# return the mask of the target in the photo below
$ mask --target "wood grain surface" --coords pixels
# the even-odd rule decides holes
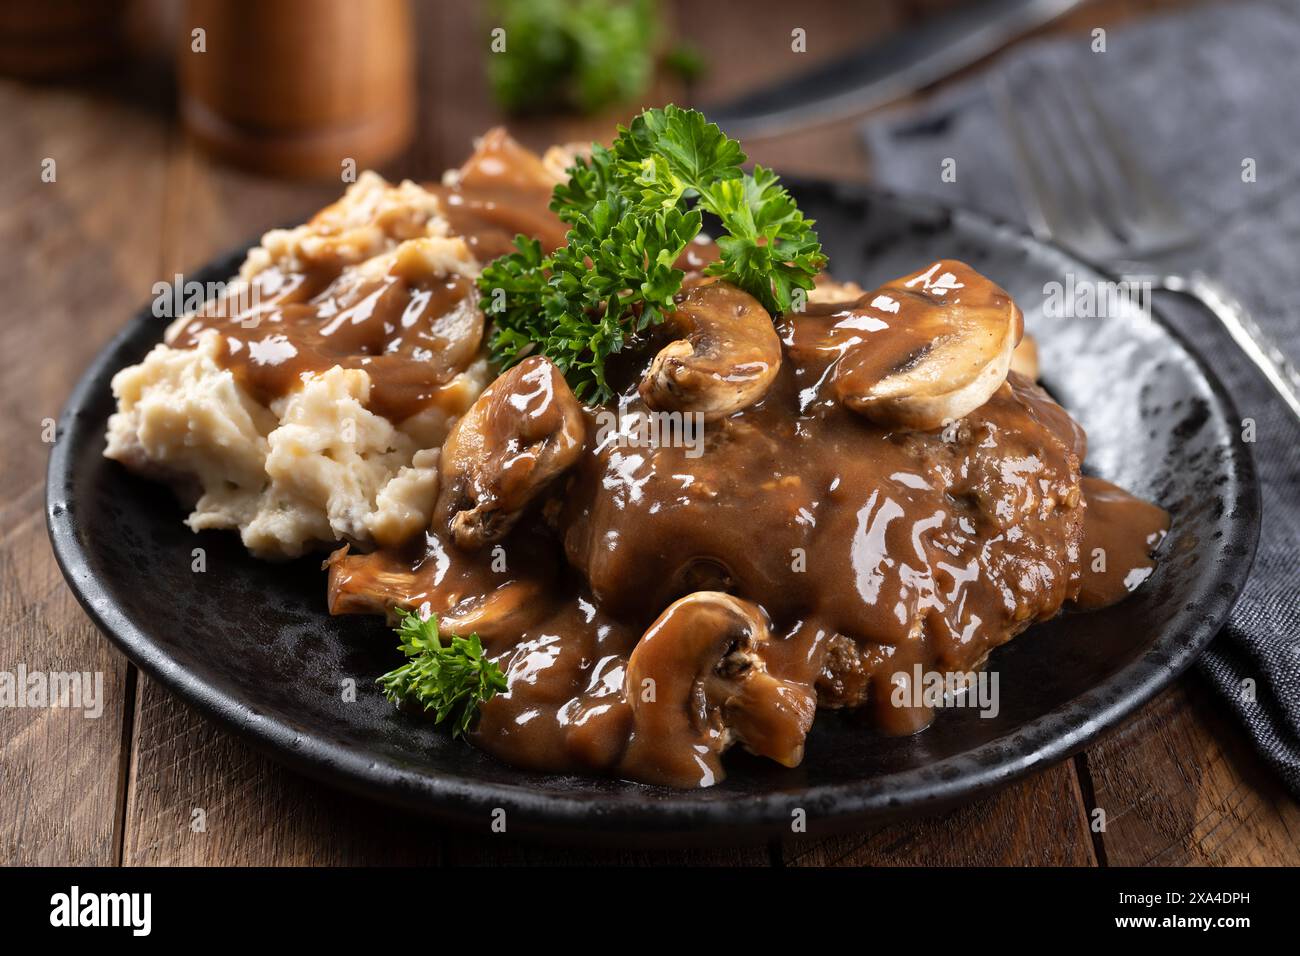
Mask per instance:
[[[1255,757],[1246,738],[1195,677],[1186,677],[1107,739],[1075,758],[946,815],[829,839],[800,838],[739,849],[588,850],[536,845],[503,836],[447,831],[426,820],[364,802],[298,777],[201,718],[128,664],[82,614],[54,563],[43,522],[43,480],[49,447],[42,435],[92,356],[150,294],[154,281],[190,269],[271,227],[299,219],[338,195],[339,183],[298,183],[260,178],[216,165],[179,134],[164,72],[142,66],[127,74],[43,87],[0,79],[0,449],[0,670],[102,672],[105,706],[96,720],[69,709],[0,708],[0,864],[211,865],[441,864],[968,865],[1300,864],[1300,810]],[[941,5],[934,2],[793,5],[747,2],[743,25],[724,4],[677,3],[676,22],[715,67],[690,95],[701,102],[805,67],[814,58],[834,55]],[[501,120],[481,81],[486,38],[473,1],[417,3],[421,116],[416,143],[386,174],[429,178],[462,159],[473,136]],[[869,165],[851,123],[746,146],[752,158],[791,172],[863,178]],[[531,120],[515,127],[530,145],[607,133],[615,116],[590,121]],[[1085,30],[1164,3],[1123,4],[1096,3],[1053,30]],[[788,52],[791,27],[806,28],[810,50],[803,60]],[[163,9],[143,23],[175,25],[177,13]],[[41,181],[42,162],[56,160],[56,182]]]

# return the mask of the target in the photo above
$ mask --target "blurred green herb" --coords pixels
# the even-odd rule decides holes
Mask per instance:
[[[590,158],[577,159],[567,182],[555,186],[551,207],[570,228],[565,247],[545,256],[536,240],[517,236],[515,252],[491,262],[478,278],[483,308],[493,318],[493,358],[505,368],[538,349],[555,363],[580,398],[599,404],[613,397],[603,371],[610,355],[620,352],[634,334],[662,321],[685,277],[675,262],[702,228],[702,210],[718,216],[724,232],[717,240],[721,258],[706,269],[752,294],[773,314],[790,310],[794,288],[809,289],[825,260],[816,234],[772,171],[757,166],[749,175],[740,168],[747,159],[739,145],[697,111],[670,106],[643,112],[624,128],[609,149],[595,144]]]
[[[401,621],[396,629],[401,641],[399,648],[409,659],[406,664],[380,677],[377,682],[388,699],[395,704],[410,703],[418,705],[426,712],[434,712],[436,724],[451,718],[453,737],[467,733],[480,705],[507,688],[506,677],[494,662],[484,657],[481,642],[476,632],[467,638],[452,635],[445,645],[440,634],[437,615],[422,620],[418,614],[397,609]]]
[[[663,59],[663,66],[685,83],[689,84],[701,78],[705,72],[707,67],[705,59],[695,46],[685,41],[681,41],[666,53]]]
[[[612,104],[636,100],[646,91],[652,79],[659,26],[657,0],[496,0],[490,5],[495,25],[504,30],[505,49],[488,57],[488,76],[496,99],[507,111],[519,113],[569,107],[589,114]]]

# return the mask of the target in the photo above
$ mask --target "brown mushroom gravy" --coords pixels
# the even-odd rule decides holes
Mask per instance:
[[[992,649],[1068,607],[1096,608],[1121,599],[1144,579],[1169,521],[1164,511],[1080,472],[1087,444],[1080,426],[1033,381],[1006,368],[1019,333],[1019,313],[1001,288],[959,263],[942,262],[873,292],[772,320],[745,292],[698,276],[714,250],[701,243],[680,262],[691,271],[675,315],[619,358],[617,402],[603,408],[581,407],[551,362],[536,355],[502,374],[454,426],[442,449],[433,524],[421,539],[375,553],[336,552],[329,561],[330,612],[385,614],[400,606],[439,614],[444,633],[476,633],[507,675],[508,689],[483,705],[472,740],[509,763],[539,770],[606,774],[679,787],[709,786],[724,777],[722,754],[734,743],[789,767],[799,764],[816,709],[864,709],[886,734],[915,733],[933,720],[931,707],[898,700],[917,671],[968,674],[982,667]],[[182,344],[215,327],[225,338],[224,362],[261,401],[287,393],[305,373],[339,365],[368,369],[371,408],[397,422],[427,406],[480,348],[484,326],[471,279],[413,277],[399,261],[379,277],[329,265],[298,275],[264,272],[264,309],[257,329],[201,313],[181,330]],[[462,235],[480,263],[510,250],[516,231],[558,246],[565,232],[547,206],[554,177],[539,158],[494,132],[457,176],[434,188],[452,235]],[[869,392],[882,380],[920,374],[945,351],[978,357],[979,372],[951,368],[961,387],[931,389],[917,415],[925,422],[985,387],[976,406],[935,428],[889,424],[898,399]],[[606,422],[655,414],[699,415],[701,444],[634,442]],[[942,320],[960,313],[969,320],[969,350]]]
[[[195,315],[180,329],[173,343],[179,347],[191,347],[206,330],[215,329],[222,334],[221,362],[256,400],[265,405],[297,388],[304,373],[319,373],[336,366],[365,369],[370,377],[369,409],[397,423],[438,402],[441,394],[478,353],[483,333],[483,315],[477,308],[472,281],[459,276],[435,280],[405,278],[400,262],[386,275],[376,278],[326,268],[287,276],[273,267],[251,280],[261,290],[255,315],[222,306],[219,302]]]
[[[513,251],[516,236],[522,234],[538,240],[547,252],[565,244],[567,227],[548,209],[556,177],[536,154],[525,149],[498,127],[486,134],[469,160],[451,178],[448,185],[428,187],[440,198],[443,213],[449,221],[452,234],[463,236],[480,262],[485,263]]]
[[[274,266],[253,276],[251,292],[234,287],[228,295],[209,302],[173,333],[172,345],[191,347],[208,328],[222,333],[222,362],[255,399],[266,405],[297,387],[304,373],[319,373],[335,366],[366,369],[371,381],[369,408],[397,423],[439,402],[452,379],[478,355],[483,338],[484,320],[473,279],[459,274],[438,275],[417,243],[399,249],[382,273],[339,256],[322,256],[293,272]],[[480,264],[511,250],[516,233],[534,236],[550,249],[564,243],[565,227],[547,207],[556,177],[545,169],[540,158],[499,130],[492,130],[448,185],[426,187],[436,196],[452,236],[461,236]],[[423,224],[398,218],[383,224],[394,240],[419,238]]]
[[[1142,584],[1155,569],[1156,563],[1152,556],[1161,545],[1169,529],[1170,516],[1164,509],[1135,497],[1112,483],[1090,476],[1084,476],[1081,485],[1087,508],[1081,552],[1081,586],[1072,603],[1081,609],[1097,609],[1114,603]]]

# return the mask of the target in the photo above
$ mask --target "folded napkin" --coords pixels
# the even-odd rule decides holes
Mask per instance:
[[[1188,220],[1209,240],[1174,265],[1182,272],[1197,266],[1224,282],[1293,361],[1300,359],[1300,80],[1300,4],[1279,0],[1201,6],[1107,30],[1105,52],[1094,52],[1090,33],[1031,43],[1014,50],[978,76],[944,91],[916,111],[883,115],[863,127],[878,182],[901,191],[918,192],[1013,220],[1025,220],[1012,151],[990,90],[990,81],[1005,82],[1014,102],[1042,81],[1044,70],[1085,71],[1105,115],[1138,150],[1148,172],[1178,201]],[[1263,529],[1253,573],[1230,619],[1199,662],[1200,669],[1248,731],[1264,758],[1300,797],[1300,424],[1214,321],[1194,303],[1157,294],[1158,304],[1212,362],[1243,416],[1256,420],[1255,456],[1262,483]],[[940,181],[941,162],[956,158],[955,182]],[[1243,160],[1254,159],[1255,183],[1242,182]],[[1255,680],[1255,700],[1243,699],[1242,680]]]

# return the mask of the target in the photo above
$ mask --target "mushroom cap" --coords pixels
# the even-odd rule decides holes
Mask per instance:
[[[543,356],[531,356],[501,374],[479,397],[467,413],[456,423],[444,444],[440,464],[440,495],[434,510],[434,530],[446,529],[458,547],[471,550],[502,539],[544,487],[577,460],[585,440],[585,425],[581,406],[555,365]]]
[[[858,340],[849,340],[835,370],[833,386],[837,398],[849,408],[885,426],[919,430],[934,429],[961,418],[983,405],[1004,381],[1023,328],[1021,312],[1005,291],[962,262],[941,259],[926,270],[891,281],[863,297],[832,331],[843,335],[853,331]]]
[[[760,400],[774,380],[781,365],[781,344],[769,314],[755,298],[731,284],[719,281],[700,284],[691,289],[667,320],[668,329],[679,337],[659,350],[642,378],[638,391],[648,406],[654,410],[702,413],[707,421],[727,416]]]
[[[633,729],[623,762],[637,768],[638,778],[675,786],[709,786],[724,778],[720,755],[734,743],[790,767],[802,761],[804,740],[811,726],[816,706],[815,692],[805,684],[780,679],[768,672],[762,651],[770,636],[766,615],[757,605],[722,592],[699,590],[672,603],[648,629],[629,657],[624,690],[633,712]]]

